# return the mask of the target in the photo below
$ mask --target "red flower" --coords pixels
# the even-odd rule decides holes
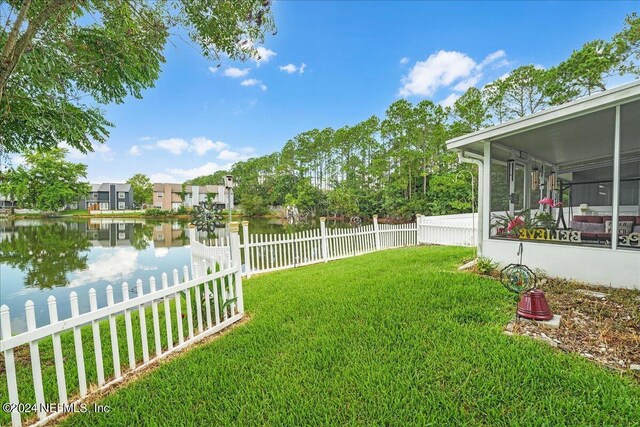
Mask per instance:
[[[553,199],[550,197],[546,197],[539,201],[539,204],[547,205],[551,207],[555,206],[554,205]]]
[[[525,223],[521,217],[516,217],[508,223],[508,225],[507,230],[510,231],[519,226],[525,225]]]

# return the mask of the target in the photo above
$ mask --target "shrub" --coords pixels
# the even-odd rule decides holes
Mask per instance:
[[[488,275],[492,274],[495,270],[498,264],[488,257],[478,257],[476,263],[476,269],[479,273]]]
[[[176,213],[182,215],[189,214],[191,211],[192,210],[188,208],[183,205],[180,205],[176,211]]]
[[[163,216],[168,215],[172,212],[169,211],[156,208],[151,208],[153,209],[148,209],[145,211],[145,215],[152,216]]]

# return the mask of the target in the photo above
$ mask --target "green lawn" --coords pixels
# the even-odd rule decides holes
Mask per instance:
[[[264,275],[245,281],[245,305],[252,319],[223,337],[184,354],[97,402],[111,407],[110,414],[78,414],[64,420],[66,425],[340,425],[553,425],[640,425],[640,386],[627,376],[620,376],[579,357],[566,354],[524,337],[507,337],[501,330],[512,314],[512,299],[498,282],[454,271],[460,260],[472,256],[471,250],[458,248],[420,247],[379,252],[351,259]]]

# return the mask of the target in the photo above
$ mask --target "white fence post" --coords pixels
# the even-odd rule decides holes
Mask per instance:
[[[11,413],[12,427],[21,426],[21,415],[17,408],[19,401],[17,385],[17,379],[15,365],[14,351],[12,348],[4,351],[5,365],[7,378],[7,382],[9,402],[13,405]],[[1,335],[2,339],[6,339],[11,337],[10,312],[7,305],[2,305],[0,308],[0,325],[2,334]]]
[[[322,252],[322,257],[325,262],[327,262],[329,258],[328,247],[327,235],[326,222],[326,217],[320,217],[321,242]]]
[[[43,419],[46,415],[44,411],[44,396],[40,357],[38,341],[31,341],[29,344],[34,388],[37,407],[36,411],[39,419]],[[36,330],[35,310],[33,301],[29,300],[25,303],[27,330],[30,332]]]
[[[420,231],[422,214],[417,214],[416,217],[416,245],[418,245],[422,242],[421,235],[421,229]]]
[[[54,353],[54,360],[56,371],[58,389],[59,401],[64,404],[68,403],[67,398],[66,382],[64,370],[63,358],[60,335],[59,333],[52,334],[52,338]],[[50,323],[53,324],[58,322],[58,316],[56,298],[52,295],[47,298],[49,310]]]
[[[378,219],[378,215],[373,215],[373,221],[375,241],[375,246],[376,250],[380,250],[380,237]]]
[[[189,226],[189,237],[191,249],[190,253],[191,253],[190,259],[191,265],[191,274],[195,279],[196,273],[195,275],[194,264],[195,260],[194,259],[194,252],[193,248],[194,246],[194,242],[197,242],[196,235],[196,229],[195,225],[191,224]]]
[[[59,320],[56,297],[50,295],[47,301],[50,324],[37,328],[35,304],[30,300],[25,303],[25,310],[27,331],[16,335],[12,334],[9,308],[5,305],[0,306],[0,350],[4,357],[4,370],[6,374],[6,413],[11,407],[11,426],[21,426],[21,414],[19,410],[19,387],[29,387],[31,378],[35,400],[34,411],[41,423],[49,421],[65,412],[63,407],[57,406],[51,393],[57,385],[58,404],[67,404],[70,397],[78,404],[88,394],[93,394],[105,386],[105,376],[100,329],[101,323],[108,320],[113,368],[113,378],[109,373],[106,387],[128,375],[120,364],[120,350],[118,339],[119,316],[124,316],[129,364],[133,372],[205,337],[222,330],[241,319],[244,309],[243,304],[240,265],[240,241],[237,222],[231,224],[231,234],[230,243],[233,247],[234,265],[230,266],[231,258],[227,255],[221,270],[206,275],[196,267],[197,279],[188,280],[188,267],[184,266],[185,280],[180,284],[177,270],[173,271],[174,284],[169,286],[167,274],[162,274],[162,288],[157,290],[155,280],[151,277],[149,294],[144,294],[141,279],[136,282],[137,298],[129,300],[129,287],[126,282],[122,284],[123,300],[115,304],[112,284],[106,287],[106,307],[98,308],[96,291],[92,287],[89,292],[90,311],[80,314],[76,292],[70,292],[71,318]],[[224,284],[225,298],[232,299],[237,296],[239,300],[229,305],[230,315],[225,313],[225,321],[219,323],[216,303],[216,326],[208,320],[207,329],[194,336],[188,297],[187,302],[190,340],[179,339],[184,335],[180,321],[178,325],[179,344],[174,346],[170,301],[180,293],[219,281]],[[68,396],[61,337],[72,330],[73,334],[80,396]],[[81,330],[87,323],[93,331],[93,345],[96,367],[96,377],[91,376],[91,391],[88,393]],[[143,357],[144,363],[136,369],[131,311],[139,308]],[[21,366],[22,370],[16,371],[15,350],[29,346],[31,377],[19,383],[17,379],[29,366]],[[147,308],[151,308],[156,355],[153,360],[149,360],[146,323]],[[167,339],[167,346],[162,347],[158,313],[158,306],[160,299],[164,303]],[[42,366],[55,365],[55,384],[45,386]],[[52,351],[41,354],[39,344],[50,337],[52,341]],[[207,266],[204,262],[199,265],[202,271]],[[45,378],[51,380],[53,375],[52,371]],[[216,266],[212,257],[211,267]],[[176,315],[180,317],[180,311],[176,309]]]
[[[108,319],[110,331],[111,342],[114,373],[114,377],[118,379],[122,377],[120,363],[119,348],[116,319],[115,315],[109,315]],[[107,299],[107,306],[113,306],[114,304],[113,287],[109,284],[106,289]]]
[[[244,308],[241,273],[241,255],[240,248],[239,227],[239,223],[235,221],[229,223],[230,237],[230,246],[232,265],[238,269],[235,275],[236,290],[238,313],[244,313]]]
[[[243,231],[243,243],[244,251],[245,273],[248,279],[251,277],[251,265],[250,258],[249,235],[249,221],[242,221]]]

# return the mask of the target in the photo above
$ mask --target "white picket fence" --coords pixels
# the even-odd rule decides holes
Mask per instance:
[[[11,331],[11,314],[6,304],[0,307],[1,338],[0,350],[4,355],[8,395],[8,403],[12,404],[11,420],[12,426],[21,426],[21,412],[37,412],[36,425],[44,424],[69,409],[71,404],[80,404],[91,394],[110,386],[153,363],[233,324],[242,318],[244,310],[240,265],[238,223],[231,223],[230,246],[237,249],[235,254],[225,253],[225,258],[216,257],[221,251],[203,254],[200,263],[194,262],[192,268],[192,279],[189,279],[189,269],[184,266],[181,280],[178,271],[173,269],[171,286],[167,274],[162,274],[159,290],[154,277],[149,278],[150,292],[145,294],[142,280],[136,282],[137,296],[129,299],[129,284],[122,283],[122,301],[114,304],[114,290],[111,285],[106,288],[107,306],[98,308],[95,289],[89,289],[90,312],[79,313],[78,294],[74,291],[70,293],[71,318],[58,320],[56,297],[50,296],[48,300],[50,322],[47,326],[36,327],[34,302],[28,300],[25,305],[28,331],[14,336]],[[25,378],[16,369],[16,358],[14,352],[27,344],[29,348],[35,405],[24,411],[24,402],[20,402],[18,377]],[[57,389],[57,405],[52,405],[51,390],[45,395],[39,344],[40,340],[52,340],[52,353]],[[68,388],[65,371],[61,335],[72,333],[78,383]],[[92,346],[83,344],[83,336],[90,332],[82,326],[91,324],[95,369],[95,375],[88,375],[85,365],[85,351]],[[100,328],[109,327],[112,361],[107,364],[113,367],[112,372],[105,372]],[[126,367],[122,365],[118,337],[118,328],[122,328],[123,317],[126,336]],[[150,355],[147,326],[147,318],[149,305],[151,309],[152,333],[154,354]],[[134,312],[138,313],[140,342],[138,346],[134,346],[134,327],[131,316]],[[159,312],[159,306],[164,308],[164,323]],[[87,378],[95,377],[97,384],[88,383]],[[186,329],[183,323],[183,309],[186,310]],[[45,360],[45,366],[51,364],[51,360]]]
[[[243,222],[243,238],[241,244],[243,259],[242,275],[249,277],[253,274],[263,273],[307,265],[359,255],[385,249],[422,244],[436,244],[460,246],[473,246],[475,238],[474,217],[468,214],[435,217],[425,217],[419,215],[416,223],[398,224],[379,224],[375,215],[372,224],[355,228],[327,228],[325,218],[320,218],[320,228],[287,234],[250,234],[248,221]],[[232,249],[223,237],[208,246],[197,241],[193,228],[190,235],[192,254],[192,262],[213,257],[225,263],[231,255]]]
[[[378,224],[377,217],[373,217],[373,224],[355,228],[333,229],[327,228],[325,219],[321,218],[319,229],[307,230],[289,234],[250,234],[248,221],[243,222],[243,240],[242,245],[244,257],[244,269],[243,274],[249,277],[253,274],[262,273],[290,268],[334,260],[390,248],[405,246],[412,246],[417,244],[416,235],[417,229],[415,223],[394,225],[384,224]]]
[[[433,244],[457,246],[476,246],[477,224],[477,214],[460,214],[458,215],[434,216],[418,216],[417,221],[417,234],[418,244]]]
[[[237,223],[230,223],[230,235],[205,245],[195,239],[195,230],[191,228],[191,280],[188,267],[184,266],[181,280],[177,270],[173,270],[171,286],[165,273],[161,277],[161,288],[157,289],[155,278],[149,278],[149,292],[145,295],[141,279],[136,282],[137,297],[129,299],[129,284],[122,283],[122,302],[114,303],[114,288],[107,286],[107,306],[99,308],[95,289],[89,290],[90,312],[80,313],[77,292],[70,293],[71,318],[58,320],[56,300],[52,295],[48,301],[50,324],[36,328],[34,303],[30,300],[25,303],[27,332],[12,336],[10,310],[5,304],[0,309],[0,351],[4,354],[9,402],[19,408],[17,375],[14,351],[22,346],[29,346],[37,418],[36,425],[43,424],[64,412],[68,402],[81,403],[89,395],[121,381],[129,375],[170,354],[223,329],[240,320],[244,312],[241,276],[290,268],[344,258],[386,249],[428,243],[469,246],[473,244],[474,229],[469,218],[419,217],[416,224],[378,224],[376,216],[372,225],[348,229],[328,229],[323,219],[319,229],[276,235],[250,234],[247,221],[242,223],[244,240],[240,242]],[[59,406],[51,406],[51,398],[46,402],[38,341],[51,338]],[[69,391],[65,375],[61,335],[72,333],[78,384]],[[82,335],[89,332],[82,326],[90,324],[95,360],[96,384],[88,384]],[[108,326],[104,322],[109,324],[113,372],[105,373],[100,328]],[[121,366],[118,327],[122,328],[122,317],[124,321],[128,367]],[[147,308],[151,307],[152,333],[155,355],[151,356],[147,336]],[[134,345],[132,315],[138,312],[140,341],[138,348]],[[20,426],[22,421],[20,411],[11,411],[12,426]],[[164,308],[164,327],[162,332],[159,305]],[[183,324],[182,309],[186,310],[186,328]],[[244,257],[244,270],[242,266],[241,253]],[[162,337],[166,333],[164,346]]]

